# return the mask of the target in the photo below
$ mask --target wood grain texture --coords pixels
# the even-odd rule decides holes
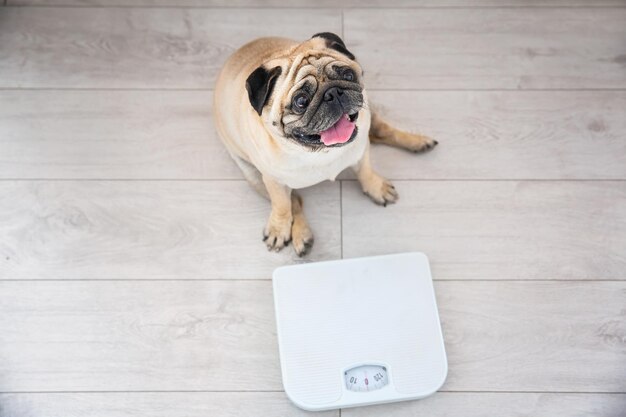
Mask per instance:
[[[533,282],[441,281],[435,287],[449,362],[450,370],[443,390],[478,391],[542,391],[565,392],[626,392],[626,337],[625,282]]]
[[[0,15],[0,45],[12,45],[0,49],[0,87],[123,88],[213,88],[216,76],[227,57],[246,42],[261,36],[285,36],[297,39],[306,39],[316,32],[325,31],[341,32],[341,14],[331,10],[309,10],[305,13],[290,9],[280,11],[256,10],[252,13],[246,10],[163,8],[30,8],[8,7]]]
[[[64,391],[207,390],[282,390],[276,340],[271,281],[0,281],[0,328],[4,329],[0,349],[0,392]],[[626,282],[537,282],[438,281],[435,286],[450,368],[444,391],[508,391],[625,392],[626,352],[624,299],[626,295]]]
[[[373,105],[398,126],[431,135],[441,142],[436,151],[418,156],[384,146],[375,146],[372,153],[375,167],[384,175],[393,179],[626,179],[626,121],[623,110],[626,106],[626,92],[591,91],[545,92],[540,91],[462,92],[376,92],[371,93]],[[204,91],[38,91],[0,90],[0,178],[86,179],[242,179],[241,174],[217,136],[212,123],[212,93]]]
[[[399,7],[408,8],[431,7],[496,7],[511,6],[534,7],[551,7],[592,6],[596,7],[605,6],[626,6],[625,0],[488,0],[445,0],[441,1],[433,0],[317,0],[313,2],[309,0],[9,0],[10,5],[21,6],[94,6],[113,7],[117,6],[178,7],[188,6],[201,7],[301,7],[307,8],[332,7],[371,7],[380,8]]]
[[[369,76],[370,86],[385,88],[593,88],[626,87],[622,39],[626,36],[622,23],[626,17],[626,9],[617,8],[567,9],[409,10],[355,10],[349,7],[345,13],[345,35],[350,46],[362,60]],[[336,10],[286,10],[280,13],[262,9],[253,15],[244,10],[197,9],[41,8],[9,8],[3,11],[0,21],[6,29],[0,32],[0,43],[17,47],[0,50],[1,87],[211,88],[217,72],[228,54],[246,41],[263,35],[277,35],[305,39],[318,30],[341,32],[341,17]],[[416,43],[398,42],[407,34],[421,41]],[[591,30],[595,36],[585,36]]]
[[[242,175],[218,137],[212,119],[212,93],[204,91],[28,91],[0,91],[0,178],[131,179],[243,179]]]
[[[550,89],[609,88],[626,88],[626,82],[624,38],[626,40],[626,8],[593,8],[571,9],[514,8],[510,9],[410,9],[344,10],[344,30],[347,46],[358,58],[365,70],[369,87],[403,89]]]
[[[385,8],[394,8],[398,7],[405,8],[434,7],[465,7],[469,8],[486,7],[556,7],[589,6],[597,7],[602,6],[626,6],[625,0],[519,0],[443,0],[439,1],[435,0],[343,0],[344,6],[362,8],[366,7]],[[29,0],[10,0],[11,2],[18,1],[31,1]],[[43,0],[33,0],[36,1],[45,1]]]
[[[323,417],[339,416],[339,411],[309,414],[291,405],[283,393],[213,393],[79,393],[47,394],[0,394],[0,408],[8,416],[31,417],[93,417],[134,417],[141,415],[156,417],[255,417],[260,416],[275,417],[303,417],[313,415]],[[552,417],[556,416],[581,417],[623,417],[623,411],[626,407],[626,394],[484,393],[458,393],[442,392],[424,400],[370,407],[342,410],[341,415],[347,417],[421,417],[425,415],[432,417],[483,417],[487,415],[497,415],[503,417]]]
[[[144,7],[210,7],[245,8],[247,7],[258,8],[332,8],[339,7],[343,4],[336,0],[317,0],[313,2],[309,0],[11,0],[10,5],[15,6],[48,6],[107,7],[133,7],[137,6]]]
[[[439,141],[439,146],[430,153],[418,156],[385,146],[374,146],[373,157],[374,165],[384,175],[390,178],[411,179],[626,179],[626,118],[623,113],[626,106],[626,92],[588,91],[547,92],[543,91],[455,92],[433,91],[405,92],[377,92],[370,93],[373,104],[396,126],[431,136]]]
[[[264,393],[170,393],[115,393],[61,394],[0,394],[0,412],[4,411],[3,416],[12,417],[127,417],[147,416],[154,417],[283,417],[307,417],[312,415],[293,406],[283,393],[268,392]],[[328,411],[314,414],[320,417],[339,417],[339,411]]]
[[[340,214],[339,185],[328,183],[306,191],[304,195],[304,208],[316,237],[312,253],[303,260],[289,246],[280,253],[268,252],[260,238],[270,212],[269,202],[257,195],[245,181],[205,182],[139,182],[113,181],[51,182],[0,182],[0,228],[3,237],[0,241],[0,277],[7,279],[227,279],[269,279],[274,268],[282,265],[320,259],[336,259],[340,257]]]
[[[0,282],[0,328],[4,329],[0,355],[3,359],[0,377],[0,392],[35,391],[215,390],[220,391],[243,390],[281,390],[281,384],[270,282],[181,281],[69,281],[20,283],[14,282]]]
[[[343,251],[345,258],[417,250],[428,254],[435,279],[626,279],[626,182],[546,182],[542,181],[506,182],[439,181],[429,182],[395,181],[400,197],[399,203],[385,208],[376,206],[363,196],[357,182],[346,182],[343,187]]]
[[[310,261],[423,249],[430,257],[450,367],[444,391],[423,401],[322,413],[324,417],[408,416],[622,417],[626,408],[626,180],[626,152],[626,25],[626,0],[291,0],[9,0],[10,7],[0,7],[0,202],[0,417],[196,417],[309,416],[291,405],[282,391],[270,277],[275,266],[301,262],[289,247],[280,254],[266,252],[259,236],[270,207],[247,186],[216,137],[211,118],[211,92],[217,71],[230,53],[253,37],[276,35],[304,39],[321,30],[341,33],[364,66],[371,100],[399,127],[435,136],[441,143],[436,151],[420,157],[377,145],[373,150],[374,165],[384,176],[397,179],[400,203],[384,209],[371,205],[352,180],[305,190],[305,210],[317,237]]]
[[[622,417],[626,406],[626,394],[562,394],[540,393],[451,393],[443,392],[424,400],[363,408],[342,410],[342,417],[378,417],[383,415],[387,417],[421,417],[425,416],[434,417],[480,417],[489,416],[512,417],[552,417],[556,416],[583,417],[595,416],[600,417]]]

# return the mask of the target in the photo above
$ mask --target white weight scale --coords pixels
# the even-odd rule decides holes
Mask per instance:
[[[447,362],[432,280],[427,257],[420,252],[289,266],[276,269],[273,275],[273,284],[281,367],[285,392],[292,402],[302,409],[316,411],[384,403],[422,398],[434,393],[442,386],[447,375]]]

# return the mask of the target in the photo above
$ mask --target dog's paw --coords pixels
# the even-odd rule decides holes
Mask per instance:
[[[291,241],[292,221],[293,221],[291,217],[285,217],[271,216],[263,232],[263,238],[268,250],[279,251]]]
[[[366,184],[362,184],[363,192],[370,197],[371,200],[380,205],[384,206],[395,203],[398,199],[398,194],[395,188],[390,181],[378,176],[372,176],[370,180]]]
[[[312,246],[314,241],[313,233],[312,232],[304,217],[300,217],[296,216],[294,220],[291,232],[293,248],[298,256],[302,257],[308,253]]]
[[[401,132],[398,138],[398,142],[405,148],[410,151],[415,153],[419,153],[426,152],[432,150],[439,142],[427,136],[405,132]]]

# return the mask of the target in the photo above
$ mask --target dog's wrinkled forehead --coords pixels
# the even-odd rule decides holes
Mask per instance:
[[[320,34],[302,43],[291,52],[289,58],[289,64],[284,81],[291,87],[291,89],[300,87],[307,80],[313,83],[324,82],[334,73],[339,66],[346,67],[352,67],[359,72],[360,68],[355,60],[354,55],[347,50],[340,38],[333,34]],[[327,37],[331,37],[336,37],[337,41],[329,41]],[[323,37],[319,35],[328,36]]]
[[[347,50],[344,43],[338,36],[331,33],[321,33],[315,35],[310,39],[300,44],[291,52],[290,57],[291,64],[289,74],[287,78],[291,83],[297,83],[305,76],[310,74],[319,77],[323,77],[324,68],[330,63],[334,61],[338,61],[348,65],[356,65],[355,56]]]
[[[317,56],[310,55],[303,58],[298,66],[294,68],[292,82],[293,86],[298,86],[304,80],[308,78],[313,82],[318,81],[325,82],[332,71],[332,65],[342,64],[334,57],[325,55]]]

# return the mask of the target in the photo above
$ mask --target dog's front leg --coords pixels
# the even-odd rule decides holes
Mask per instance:
[[[303,208],[303,203],[302,199],[295,190],[292,193],[292,213],[293,217],[292,236],[293,247],[297,255],[301,257],[305,255],[309,251],[313,244],[314,239],[313,234],[304,215]]]
[[[267,246],[268,250],[280,251],[284,246],[290,242],[293,219],[292,211],[291,192],[290,188],[275,181],[275,180],[263,174],[263,180],[269,195],[271,203],[271,213],[263,233],[263,239]]]
[[[390,181],[382,177],[373,170],[371,166],[369,152],[369,145],[368,145],[362,158],[357,165],[352,168],[356,174],[364,193],[370,197],[375,203],[385,206],[389,203],[395,203],[398,198],[398,194],[394,187]]]

